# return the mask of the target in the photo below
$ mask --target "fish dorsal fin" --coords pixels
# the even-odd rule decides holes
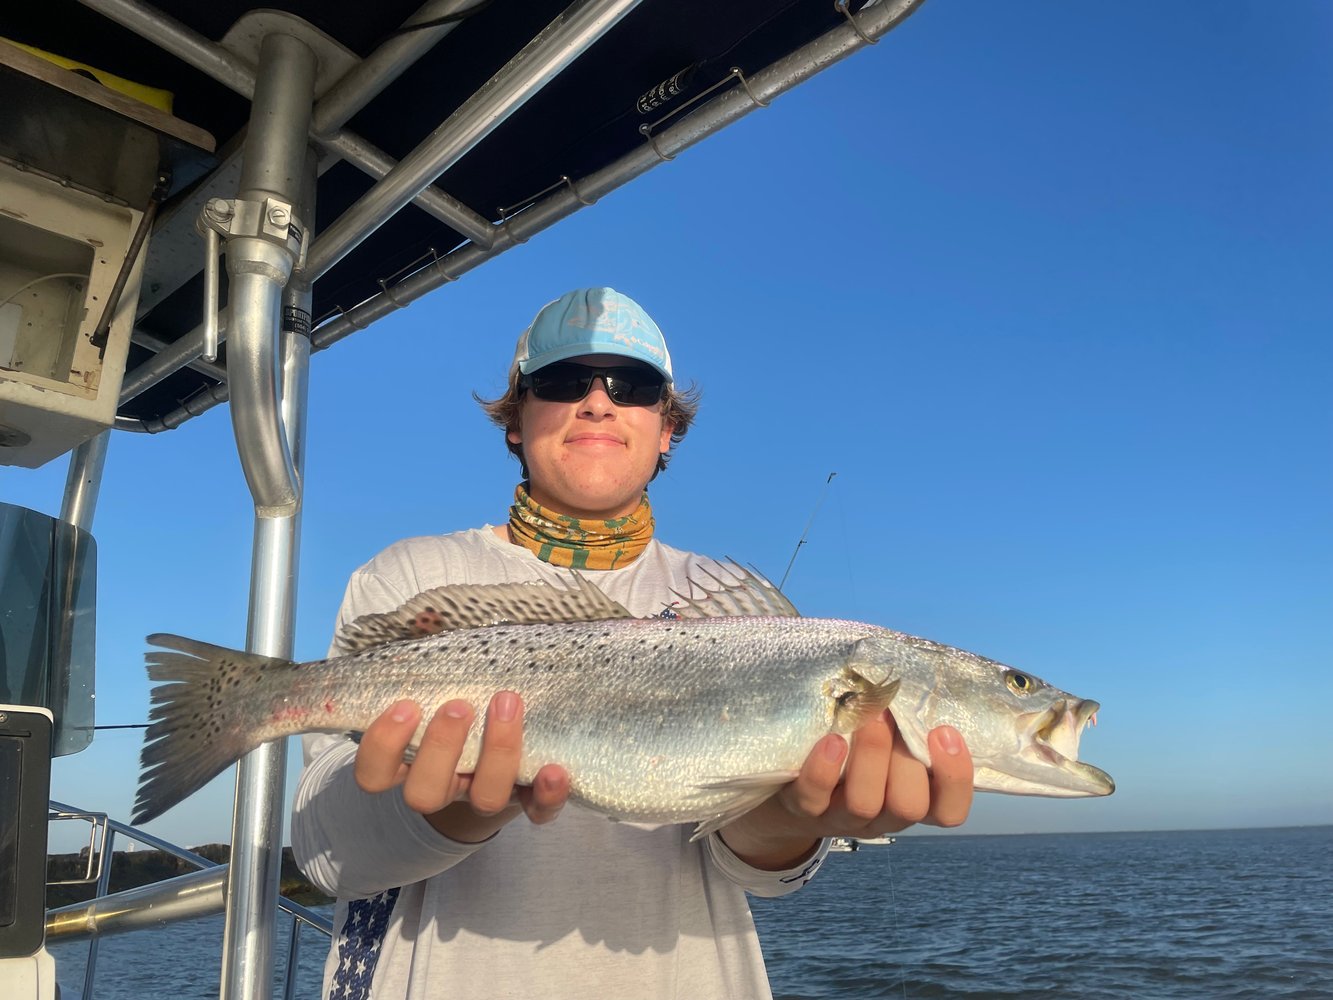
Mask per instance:
[[[444,631],[508,624],[531,624],[574,621],[592,621],[632,617],[622,605],[606,596],[595,584],[576,574],[564,588],[542,581],[533,581],[498,584],[456,584],[437,587],[416,596],[392,612],[363,615],[338,630],[337,643],[351,652],[398,641],[419,638]]]
[[[694,595],[672,591],[684,603],[678,610],[684,617],[725,617],[742,616],[771,617],[799,617],[799,613],[777,587],[756,571],[749,570],[730,560],[720,564],[732,580],[728,581],[702,567],[692,568],[689,578]]]

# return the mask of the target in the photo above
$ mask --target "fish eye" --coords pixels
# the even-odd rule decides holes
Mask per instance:
[[[1005,681],[1010,690],[1017,694],[1023,695],[1030,694],[1034,687],[1033,681],[1028,676],[1013,670],[1005,671]]]

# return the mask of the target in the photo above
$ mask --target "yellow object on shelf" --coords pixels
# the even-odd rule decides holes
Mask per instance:
[[[91,76],[104,86],[110,89],[169,114],[172,112],[173,94],[169,91],[130,81],[90,65],[73,60],[0,36],[0,40],[66,69],[83,72]]]

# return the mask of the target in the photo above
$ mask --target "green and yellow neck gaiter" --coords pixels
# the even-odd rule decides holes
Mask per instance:
[[[515,490],[515,501],[510,509],[509,528],[512,540],[533,552],[540,559],[553,565],[578,569],[607,570],[627,565],[641,554],[653,536],[654,522],[648,496],[644,493],[638,507],[628,516],[607,520],[581,519],[551,511],[534,502],[525,489],[525,484],[520,484]]]

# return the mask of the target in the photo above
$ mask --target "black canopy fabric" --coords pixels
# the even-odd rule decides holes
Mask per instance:
[[[647,141],[641,130],[725,78],[734,65],[751,75],[846,21],[831,0],[646,0],[436,181],[437,186],[491,222],[499,222],[502,207],[521,206],[565,176],[579,178],[608,165]],[[403,158],[569,5],[561,0],[482,0],[437,44],[349,121],[346,127],[395,158]],[[248,100],[99,13],[69,0],[8,4],[0,17],[0,35],[174,93],[174,115],[211,133],[223,151],[247,123]],[[446,254],[467,238],[410,204],[354,249],[315,284],[313,314],[317,321],[368,299],[417,262]],[[421,0],[379,0],[375,3],[291,0],[263,5],[303,18],[363,58],[410,20]],[[142,316],[136,328],[167,344],[194,329],[201,317],[202,281],[197,275]],[[250,7],[235,0],[163,0],[155,9],[209,40],[218,41]],[[317,189],[317,234],[370,189],[374,179],[342,161],[323,172]],[[120,414],[141,419],[159,418],[214,382],[207,375],[185,368],[123,406]],[[128,359],[130,370],[152,357],[151,349],[135,344]],[[666,96],[656,88],[674,78],[676,84]]]

